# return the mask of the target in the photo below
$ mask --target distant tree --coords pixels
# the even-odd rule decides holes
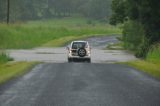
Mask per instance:
[[[11,2],[11,14],[10,14],[12,23],[13,22],[20,21],[34,20],[36,19],[51,18],[56,16],[61,17],[71,16],[77,14],[82,16],[82,15],[86,17],[100,20],[107,19],[110,17],[111,12],[110,3],[111,5],[111,0],[10,0]],[[6,0],[0,0],[0,20],[6,20]]]
[[[90,10],[89,16],[97,19],[105,19],[109,18],[110,14],[111,7],[110,4],[111,6],[111,1],[109,0],[92,0],[90,4],[90,6],[89,10],[90,8],[89,12]]]
[[[114,25],[118,23],[123,23],[127,17],[126,12],[126,3],[125,5],[126,1],[124,0],[113,0],[112,3],[111,7],[112,9],[112,15],[110,19],[110,23]]]
[[[0,21],[6,21],[7,15],[7,4],[6,0],[0,0]]]

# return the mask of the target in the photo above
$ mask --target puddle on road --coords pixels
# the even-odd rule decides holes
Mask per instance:
[[[47,52],[35,52],[35,54],[66,54],[64,53],[59,53]]]

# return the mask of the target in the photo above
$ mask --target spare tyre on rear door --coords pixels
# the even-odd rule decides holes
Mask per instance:
[[[84,48],[80,48],[79,50],[78,48],[78,56],[82,57],[86,56],[86,50]]]
[[[67,47],[68,51],[68,62],[70,62],[76,60],[83,60],[89,62],[91,62],[91,49],[88,42],[86,41],[75,41],[71,42],[71,43],[70,47]]]

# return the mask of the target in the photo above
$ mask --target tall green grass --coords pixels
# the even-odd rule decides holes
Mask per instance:
[[[158,44],[154,44],[156,45],[152,46],[148,54],[147,55],[147,60],[151,62],[158,63],[160,63],[160,43]]]
[[[104,35],[121,34],[121,30],[120,28],[111,26],[105,23],[101,23],[97,21],[94,21],[90,24],[87,23],[88,20],[83,18],[64,18],[62,19],[43,20],[39,21],[32,21],[27,23],[17,24],[5,25],[7,24],[0,24],[0,49],[23,49],[21,48],[26,49],[35,47],[40,46],[47,43],[47,42],[64,37],[71,36],[77,37],[86,35]]]
[[[7,54],[2,52],[1,54],[0,52],[0,64],[6,63],[6,62],[14,60],[7,55]]]

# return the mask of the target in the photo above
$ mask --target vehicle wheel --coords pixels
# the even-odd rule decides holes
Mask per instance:
[[[78,56],[82,57],[86,56],[86,50],[84,48],[80,48],[78,51]]]
[[[69,63],[72,62],[72,59],[68,58],[68,61]]]
[[[87,62],[90,63],[91,63],[91,59],[88,59]]]

